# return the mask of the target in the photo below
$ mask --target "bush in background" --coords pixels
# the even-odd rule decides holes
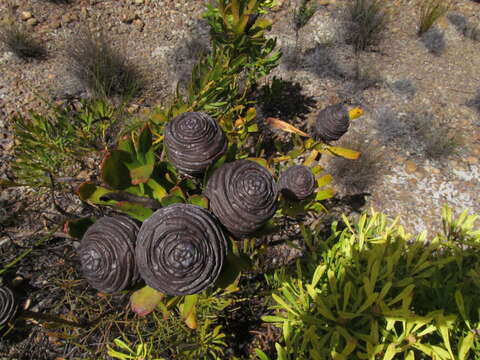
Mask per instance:
[[[15,23],[2,25],[0,29],[0,42],[3,42],[7,49],[17,56],[19,58],[24,60],[39,59],[46,57],[46,49],[37,40],[33,38],[30,32],[24,27]]]
[[[480,230],[475,225],[478,216],[464,213],[454,220],[451,208],[445,207],[442,212],[443,232],[429,241],[424,232],[413,238],[396,222],[390,222],[387,217],[378,213],[363,214],[355,224],[344,217],[342,223],[333,223],[329,238],[303,228],[307,250],[305,259],[297,261],[296,271],[280,271],[268,276],[270,283],[279,286],[272,296],[276,313],[263,319],[278,325],[283,331],[282,341],[276,344],[277,360],[298,359],[377,359],[414,359],[418,358],[453,359],[473,359],[480,352],[480,315],[478,311],[480,304]],[[264,360],[269,359],[261,350],[257,350],[258,358]]]

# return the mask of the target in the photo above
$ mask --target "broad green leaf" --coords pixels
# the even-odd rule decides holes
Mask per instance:
[[[333,189],[329,188],[317,192],[315,196],[316,201],[320,201],[328,199],[333,197],[335,193]]]
[[[102,162],[101,167],[101,176],[103,181],[112,188],[116,190],[122,190],[127,188],[131,185],[131,181],[130,172],[126,164],[132,161],[131,155],[125,151],[119,150],[111,150],[105,157]]]
[[[257,163],[263,167],[269,170],[270,170],[268,166],[267,160],[262,158],[255,158],[251,157],[246,159]]]
[[[96,219],[93,217],[85,217],[78,219],[74,220],[70,220],[65,223],[65,232],[69,234],[72,237],[76,239],[81,239],[90,226],[94,224]]]
[[[184,300],[182,308],[182,317],[186,323],[189,328],[194,329],[197,327],[196,311],[196,307],[198,302],[199,296],[198,294],[191,294],[193,295],[188,295],[184,297]]]
[[[140,205],[124,201],[121,201],[114,204],[113,203],[113,207],[120,211],[125,213],[138,220],[142,222],[146,220],[148,218],[153,214],[153,210],[149,208],[146,208]]]
[[[168,195],[164,197],[163,197],[161,201],[162,206],[164,207],[168,206],[172,204],[179,203],[184,203],[184,199],[178,196],[174,195]]]
[[[333,180],[333,176],[331,174],[327,174],[327,175],[320,177],[317,181],[317,185],[318,187],[322,187],[329,184]]]
[[[88,182],[84,182],[86,183],[82,183],[78,189],[78,194],[81,200],[91,202],[96,204],[105,205],[112,205],[116,203],[116,201],[112,200],[105,201],[101,200],[103,196],[107,194],[112,192],[112,191],[102,187],[96,186],[95,184]]]
[[[340,147],[336,146],[327,146],[325,147],[322,143],[321,145],[323,146],[316,150],[323,153],[328,153],[341,157],[352,160],[355,160],[359,158],[361,154],[357,151]]]
[[[152,178],[149,178],[147,185],[153,190],[152,194],[155,200],[161,201],[163,197],[167,195],[167,192],[163,186],[162,186],[156,181]]]
[[[154,289],[150,287],[146,286],[138,290],[133,293],[130,298],[130,304],[132,311],[133,311],[140,316],[145,316],[151,313],[163,299],[164,299],[165,295]]]
[[[169,195],[174,196],[176,196],[182,199],[182,200],[186,200],[186,196],[184,192],[179,186],[175,186],[169,191]]]
[[[150,127],[147,123],[142,130],[139,136],[138,141],[138,152],[141,154],[147,154],[147,152],[151,151],[152,143],[152,134],[150,128]]]
[[[209,201],[207,197],[200,195],[194,194],[196,195],[193,195],[188,198],[188,202],[191,204],[199,206],[203,208],[208,209],[209,205]]]

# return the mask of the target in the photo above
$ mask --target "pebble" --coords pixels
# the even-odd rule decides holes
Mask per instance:
[[[26,23],[28,26],[33,27],[37,25],[38,24],[38,20],[34,18],[31,18],[27,20]]]
[[[33,16],[31,12],[27,11],[23,11],[21,14],[21,19],[24,21],[26,21],[32,18],[33,18]]]
[[[412,174],[416,172],[417,171],[417,167],[416,163],[410,160],[407,160],[405,163],[405,170],[407,174]]]
[[[134,4],[137,5],[142,5],[144,2],[144,0],[134,0]]]
[[[138,19],[138,15],[131,11],[126,11],[128,12],[123,13],[121,17],[121,21],[128,24],[133,22],[134,20]]]
[[[138,31],[141,32],[142,32],[145,25],[145,23],[140,19],[135,19],[133,22],[133,24]]]
[[[471,165],[473,164],[477,164],[479,161],[478,157],[472,156],[470,156],[466,158],[467,163]]]

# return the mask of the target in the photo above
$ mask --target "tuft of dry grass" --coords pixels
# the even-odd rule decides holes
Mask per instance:
[[[30,32],[24,27],[16,23],[2,25],[0,29],[0,41],[13,53],[19,58],[24,60],[37,59],[43,59],[46,55],[46,50],[38,41],[34,39]]]
[[[451,0],[422,0],[420,7],[420,16],[418,34],[420,36],[428,31],[439,18],[443,16],[451,9],[452,5]]]
[[[346,39],[348,43],[353,44],[356,52],[366,50],[370,47],[378,44],[382,38],[387,26],[388,20],[388,15],[383,0],[352,0],[347,7],[348,18],[349,24],[347,30],[347,35]]]
[[[66,56],[69,69],[76,78],[88,89],[97,96],[104,96],[109,97],[113,96],[130,97],[137,95],[142,88],[143,82],[139,73],[135,67],[125,58],[120,49],[112,47],[108,38],[101,32],[95,35],[88,30],[83,30],[69,40]]]
[[[360,152],[361,156],[356,160],[351,160],[340,157],[336,157],[330,160],[327,171],[333,175],[334,179],[334,183],[339,185],[345,193],[350,195],[355,194],[364,193],[371,190],[379,180],[382,175],[381,171],[384,164],[384,160],[383,153],[377,145],[367,142],[359,136],[356,136],[342,142],[341,146],[346,148],[353,149]]]

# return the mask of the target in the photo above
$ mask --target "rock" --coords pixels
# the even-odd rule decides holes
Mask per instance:
[[[138,111],[139,107],[139,105],[135,104],[133,104],[127,108],[127,112],[131,114],[132,114]]]
[[[55,20],[50,23],[49,28],[52,30],[59,29],[61,26],[61,21],[57,20]]]
[[[470,156],[465,159],[467,163],[471,165],[476,164],[480,161],[479,160],[478,157],[472,156]]]
[[[31,18],[27,20],[26,23],[28,26],[33,27],[37,25],[38,24],[38,20],[34,18]]]
[[[134,20],[138,19],[138,15],[132,11],[125,11],[121,16],[121,21],[124,23],[129,24],[133,22]]]
[[[67,24],[72,22],[76,20],[77,20],[77,18],[75,14],[70,14],[66,13],[68,14],[63,15],[61,19],[62,23],[63,23]]]
[[[405,163],[405,170],[407,174],[412,174],[416,172],[417,171],[417,167],[416,163],[410,160],[407,160]]]
[[[140,19],[135,19],[133,22],[133,24],[135,27],[139,32],[143,31],[143,29],[145,25],[145,23]]]
[[[320,44],[329,44],[340,41],[344,37],[340,22],[332,17],[328,11],[324,10],[317,10],[312,17],[304,27],[300,29],[299,33],[302,40],[302,45],[303,49],[310,49]]]
[[[134,4],[136,5],[140,5],[144,4],[144,0],[134,0]]]
[[[88,9],[86,7],[82,7],[80,13],[81,13],[81,17],[84,19],[86,19],[88,16]]]
[[[32,18],[33,18],[33,16],[31,12],[27,11],[23,11],[20,16],[23,21],[26,21]]]

